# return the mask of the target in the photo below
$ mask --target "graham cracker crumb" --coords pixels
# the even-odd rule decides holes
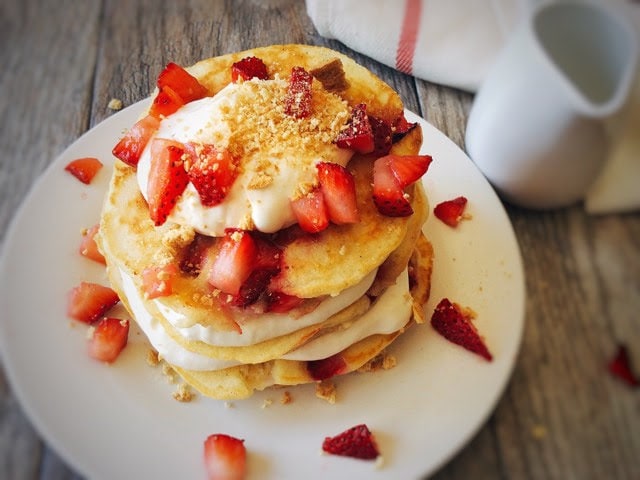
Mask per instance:
[[[153,367],[157,367],[160,363],[160,360],[159,355],[157,351],[153,349],[149,349],[147,352],[146,360],[147,364]]]
[[[288,404],[292,403],[293,399],[289,391],[284,391],[281,400],[281,404],[285,405]]]
[[[123,102],[119,99],[115,98],[113,98],[109,100],[107,107],[111,110],[116,110],[114,111],[121,110],[123,107]]]
[[[162,363],[162,373],[167,377],[168,381],[172,384],[176,382],[176,373],[174,369],[166,363]]]
[[[388,370],[395,367],[397,363],[395,356],[382,352],[359,368],[358,371],[363,373],[379,371],[380,370]]]
[[[173,394],[174,399],[180,402],[187,403],[193,400],[195,396],[188,385],[184,383],[180,383],[177,387]]]
[[[261,407],[263,409],[264,409],[272,405],[273,401],[270,399],[265,399],[262,404]]]
[[[326,401],[331,404],[335,404],[336,400],[336,388],[334,384],[329,380],[325,380],[316,384],[315,392],[317,397]]]

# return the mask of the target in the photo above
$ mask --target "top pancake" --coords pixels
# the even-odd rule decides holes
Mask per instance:
[[[336,294],[360,282],[365,276],[385,262],[405,241],[409,232],[414,239],[423,220],[424,206],[419,207],[413,194],[411,200],[419,212],[420,222],[411,217],[395,218],[379,215],[371,197],[373,156],[355,154],[348,166],[355,179],[360,222],[349,225],[331,225],[319,234],[294,237],[284,248],[284,268],[274,281],[277,288],[288,294],[306,298],[313,298]],[[149,217],[148,207],[138,188],[135,170],[117,161],[110,186],[103,208],[99,242],[110,268],[122,268],[135,279],[146,267],[179,261],[184,250],[195,236],[192,229],[168,222],[156,228]],[[396,92],[371,72],[340,53],[321,47],[297,45],[284,45],[259,48],[204,60],[187,69],[214,95],[231,81],[231,64],[245,57],[256,56],[263,60],[271,77],[277,74],[286,79],[294,66],[301,66],[311,72],[337,59],[342,63],[346,80],[332,91],[352,105],[365,102],[369,113],[390,122],[402,115],[403,105]],[[194,322],[214,325],[222,330],[233,328],[224,311],[212,302],[211,290],[203,279],[184,276],[177,281],[177,293],[162,300],[182,306]],[[391,148],[393,154],[417,154],[422,141],[421,130],[417,126]],[[411,249],[405,248],[407,256]]]

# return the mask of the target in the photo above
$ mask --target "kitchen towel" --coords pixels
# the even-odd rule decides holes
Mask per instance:
[[[307,12],[319,34],[327,38],[336,39],[348,47],[395,69],[428,81],[472,92],[477,90],[507,38],[536,2],[531,0],[306,0]],[[640,77],[625,111],[609,122],[612,143],[609,155],[599,176],[585,198],[585,208],[589,213],[603,213],[640,210],[640,188],[636,185],[640,177]],[[625,16],[632,19],[640,35],[640,3],[632,0],[599,0],[613,8],[624,9]]]

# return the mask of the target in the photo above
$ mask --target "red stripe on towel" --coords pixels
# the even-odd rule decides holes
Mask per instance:
[[[406,0],[405,9],[396,55],[396,68],[402,72],[409,74],[413,74],[413,61],[417,40],[422,4],[421,0]]]

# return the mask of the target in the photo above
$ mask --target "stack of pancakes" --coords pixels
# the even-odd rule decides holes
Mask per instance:
[[[422,230],[429,208],[420,180],[406,190],[414,212],[408,217],[381,216],[372,200],[373,155],[356,153],[347,165],[355,180],[360,221],[352,224],[330,226],[317,234],[302,234],[296,224],[270,235],[281,243],[283,268],[273,280],[279,291],[306,300],[288,312],[265,312],[256,308],[229,307],[201,275],[180,271],[173,282],[173,294],[149,300],[144,294],[142,272],[152,264],[182,263],[188,251],[203,235],[189,226],[169,221],[158,227],[150,219],[148,205],[141,193],[135,169],[117,160],[102,212],[98,244],[107,261],[107,271],[113,287],[161,357],[174,368],[187,383],[205,395],[220,399],[240,399],[273,385],[294,385],[313,382],[358,370],[377,356],[413,323],[424,322],[423,306],[428,298],[433,254]],[[368,113],[390,123],[403,115],[403,104],[396,92],[375,75],[346,56],[326,48],[296,45],[259,48],[204,60],[187,69],[213,96],[229,83],[231,64],[249,56],[259,57],[269,66],[270,75],[286,77],[296,65],[317,73],[316,81],[352,106],[365,102]],[[419,125],[393,144],[391,154],[416,155],[423,139]],[[338,60],[342,64],[343,78],[321,78],[322,67]]]

